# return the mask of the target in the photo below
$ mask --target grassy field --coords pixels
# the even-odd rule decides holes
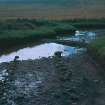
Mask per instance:
[[[105,28],[105,19],[103,18],[99,19],[71,19],[73,20],[70,19],[66,20],[68,19],[60,21],[67,24],[70,24],[76,28],[77,29],[83,29],[81,30],[85,29],[87,30],[90,29],[97,29],[98,27],[98,29],[102,28],[100,29]]]
[[[69,35],[76,32],[75,31],[75,30],[82,29],[87,29],[105,28],[105,19],[88,19],[90,20],[84,19],[80,19],[68,20],[64,20],[60,21],[56,20],[51,21],[49,20],[44,20],[28,19],[12,19],[10,20],[5,20],[0,22],[0,48],[4,48],[11,47],[16,45],[25,43],[32,42],[39,39],[46,38],[53,38],[59,35]]]
[[[0,48],[5,48],[14,46],[19,44],[31,42],[39,39],[46,38],[52,38],[57,36],[58,35],[62,35],[70,33],[74,33],[76,29],[71,25],[70,24],[62,23],[58,22],[58,23],[45,20],[35,20],[20,19],[16,20],[9,20],[0,22]]]
[[[105,65],[105,35],[104,37],[98,38],[92,42],[90,44],[89,49],[88,49],[90,54],[101,64]]]
[[[3,8],[5,7],[1,8],[0,6],[0,19],[4,19],[2,20],[9,19],[25,18],[34,19],[44,19],[55,20],[70,19],[76,18],[77,19],[86,18],[84,19],[97,18],[104,18],[105,16],[104,12],[102,11],[105,11],[104,9],[95,10],[95,9],[92,10],[88,8],[89,9],[85,9],[79,8],[73,9],[66,7],[41,7],[43,8],[37,7],[39,8],[35,7],[28,6],[23,6],[18,8],[18,6],[12,7],[6,6],[8,7]]]
[[[103,0],[56,0],[58,1],[54,0],[6,0],[6,2],[0,2],[0,19],[8,19],[25,18],[42,19],[59,20],[65,19],[82,18],[86,18],[84,19],[93,18],[104,18],[105,16],[104,12],[105,10],[105,1]],[[11,1],[13,2],[8,2]]]

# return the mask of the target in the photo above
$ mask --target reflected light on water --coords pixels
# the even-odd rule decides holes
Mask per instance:
[[[2,55],[0,58],[0,64],[2,62],[6,62],[13,61],[13,60],[15,56],[19,56],[19,60],[23,60],[34,59],[40,59],[38,58],[53,56],[56,51],[61,51],[64,53],[61,55],[65,56],[69,56],[68,55],[76,53],[76,48],[75,47],[71,47],[59,44],[53,43],[45,43],[37,46],[29,47],[28,47],[21,49],[15,52],[11,52],[11,53],[6,55]]]

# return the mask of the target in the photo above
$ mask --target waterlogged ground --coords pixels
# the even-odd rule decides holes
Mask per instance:
[[[0,63],[5,62],[9,62],[14,60],[15,56],[19,56],[19,60],[23,60],[34,59],[39,59],[43,57],[49,58],[47,57],[52,56],[54,56],[54,53],[58,51],[62,51],[62,56],[68,56],[74,54],[79,53],[80,49],[81,50],[85,51],[86,50],[82,48],[78,48],[64,45],[55,43],[43,43],[43,44],[32,46],[34,47],[28,47],[20,49],[17,51],[15,51],[5,55],[6,54],[1,55],[0,58]]]
[[[76,55],[78,56],[74,56],[71,58],[67,57],[57,58],[56,57],[50,58],[42,58],[38,60],[33,60],[14,62],[0,64],[0,105],[105,105],[105,83],[102,77],[103,77],[102,73],[99,73],[98,70],[99,69],[87,55]]]
[[[100,67],[96,62],[91,59],[83,48],[78,49],[78,48],[66,46],[54,43],[51,43],[47,44],[41,45],[31,48],[27,48],[17,52],[11,53],[11,54],[7,55],[10,60],[5,59],[4,62],[7,60],[9,62],[4,64],[1,56],[0,61],[1,59],[0,68],[0,105],[105,105],[105,81],[104,68],[100,68]],[[14,58],[10,59],[10,55],[13,54],[21,54],[26,56],[27,58],[27,54],[32,55],[39,54],[38,56],[39,57],[34,60],[30,60],[14,61],[10,61],[14,59]],[[62,57],[60,58],[54,56],[55,51],[63,51]],[[31,50],[34,53],[30,53],[30,50],[31,49]],[[42,57],[41,54],[46,54]],[[40,52],[43,50],[45,53]],[[24,50],[27,52],[25,54]],[[20,52],[24,52],[24,53],[20,53]]]
[[[2,54],[0,57],[0,63],[5,62],[9,62],[14,60],[15,56],[19,56],[20,57],[19,60],[37,59],[39,59],[43,57],[47,57],[48,58],[49,56],[53,56],[55,52],[60,51],[62,51],[62,56],[68,56],[70,55],[79,53],[81,51],[86,51],[86,49],[85,48],[81,48],[69,46],[64,45],[51,42],[49,43],[44,42],[46,43],[38,44],[40,45],[36,45],[29,47],[29,46],[22,48],[19,49],[19,50],[11,52],[6,54]],[[66,40],[78,42],[78,41],[80,42],[85,41],[83,42],[88,43],[96,37],[96,32],[80,31],[81,32],[77,31],[76,32],[73,36],[69,35],[71,36],[68,35],[67,37],[60,37],[56,39],[61,40],[67,41]]]

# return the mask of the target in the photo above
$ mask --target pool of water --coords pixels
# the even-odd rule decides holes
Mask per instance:
[[[47,57],[45,58],[53,56],[55,52],[60,51],[64,52],[62,54],[62,56],[71,56],[78,53],[82,53],[82,52],[86,51],[86,48],[80,48],[68,46],[60,44],[54,43],[53,42],[47,43],[46,42],[41,44],[31,46],[30,48],[29,45],[22,48],[21,47],[17,50],[11,51],[11,52],[6,54],[2,54],[0,57],[0,63],[5,62],[9,62],[14,60],[15,56],[19,56],[19,60],[37,59],[39,59],[43,57]],[[81,41],[86,41],[84,42],[88,43],[92,40],[96,38],[97,35],[101,32],[101,33],[104,32],[103,30],[99,31],[101,30],[97,30],[95,31],[76,31],[76,32],[73,36],[69,35],[71,36],[68,35],[67,37],[57,37],[57,39],[62,40],[66,40]]]
[[[43,43],[43,44],[32,46],[34,47],[28,47],[20,49],[17,51],[15,51],[5,55],[5,54],[1,56],[0,57],[0,63],[4,62],[8,62],[13,61],[15,56],[19,56],[19,60],[23,60],[34,59],[39,59],[43,57],[46,57],[53,56],[55,52],[60,51],[64,52],[62,54],[62,56],[69,56],[80,52],[82,49],[74,47],[72,47],[64,45],[53,43]]]
[[[96,38],[96,33],[95,32],[83,31],[76,31],[75,35],[71,36],[64,37],[60,38],[62,37],[58,38],[61,40],[65,40],[76,41],[82,42],[83,41],[86,43],[88,43],[92,40]]]

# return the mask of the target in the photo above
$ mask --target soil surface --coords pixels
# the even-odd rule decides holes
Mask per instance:
[[[91,19],[96,18],[94,19],[99,18],[105,18],[105,12],[104,14],[105,8],[105,1],[103,0],[77,0],[76,1],[80,1],[80,3],[76,2],[72,4],[73,1],[75,1],[75,0],[64,0],[67,4],[66,5],[63,3],[58,3],[57,5],[55,4],[48,4],[44,3],[46,4],[41,3],[37,4],[38,3],[24,4],[25,3],[21,4],[15,4],[9,3],[11,4],[6,3],[2,4],[1,2],[0,5],[0,19],[14,19],[19,18],[42,19],[58,20],[67,19],[80,19],[80,18],[82,19],[93,18]],[[55,3],[57,2],[56,0]],[[63,1],[61,0],[59,0],[61,1]]]
[[[104,75],[101,68],[86,54],[78,54],[80,55],[75,55],[71,57],[65,57],[57,58],[59,57],[46,58],[42,58],[38,60],[19,61],[7,63],[4,63],[0,64],[0,72],[2,72],[4,69],[6,73],[2,73],[5,77],[0,80],[0,105],[105,105],[105,88]]]

